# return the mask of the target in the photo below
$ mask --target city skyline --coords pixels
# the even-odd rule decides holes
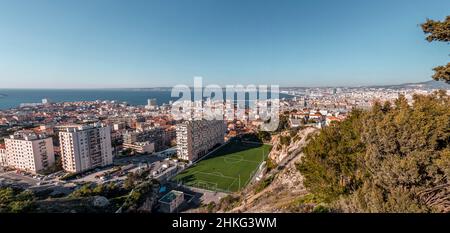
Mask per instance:
[[[445,63],[448,58],[444,45],[425,43],[419,24],[430,18],[438,20],[445,18],[450,2],[436,0],[434,5],[424,1],[381,1],[370,3],[354,1],[304,3],[295,1],[278,2],[272,1],[263,2],[255,1],[237,2],[187,1],[139,1],[129,4],[113,1],[76,2],[64,1],[40,1],[21,3],[17,1],[0,1],[0,34],[5,36],[0,37],[0,88],[47,88],[56,89],[169,87],[178,84],[191,84],[194,76],[203,76],[206,83],[225,84],[277,84],[283,87],[348,86],[385,85],[428,81],[432,73],[431,67]]]

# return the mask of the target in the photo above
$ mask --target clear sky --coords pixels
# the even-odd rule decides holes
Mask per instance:
[[[0,0],[0,88],[61,88],[140,87],[171,86],[177,84],[192,85],[194,76],[202,76],[205,83],[226,84],[278,84],[282,86],[313,86],[387,84],[426,81],[431,79],[431,67],[449,62],[449,46],[445,44],[426,42],[419,25],[428,18],[441,20],[450,13],[450,0],[379,0],[375,1],[355,0],[297,0],[293,1],[245,0],[171,0],[153,1],[73,0],[69,1],[59,0],[48,1],[40,0]]]

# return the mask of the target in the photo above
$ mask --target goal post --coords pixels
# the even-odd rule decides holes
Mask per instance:
[[[199,180],[195,183],[194,187],[195,186],[200,189],[204,189],[213,191],[217,191],[218,189],[218,184],[213,182]]]

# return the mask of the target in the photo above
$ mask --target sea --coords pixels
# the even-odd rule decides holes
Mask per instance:
[[[19,107],[23,103],[41,103],[43,99],[47,99],[53,102],[64,102],[85,101],[108,100],[112,100],[120,102],[125,102],[131,105],[146,105],[148,99],[156,99],[158,105],[162,105],[162,104],[177,100],[180,97],[171,97],[171,91],[164,89],[158,90],[150,89],[152,90],[142,89],[104,89],[93,90],[91,89],[75,90],[39,89],[0,89],[0,110],[2,110]],[[280,94],[280,98],[290,98],[290,96],[284,94]]]
[[[91,101],[100,100],[113,100],[121,102],[126,102],[132,105],[146,105],[148,99],[156,99],[159,106],[168,102],[179,98],[171,98],[171,91],[145,90],[115,89],[83,90],[72,90],[40,89],[0,89],[0,110],[18,107],[23,103],[41,103],[43,98],[55,102]]]

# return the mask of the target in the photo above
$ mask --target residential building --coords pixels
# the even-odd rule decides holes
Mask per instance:
[[[88,125],[70,126],[59,133],[61,153],[62,157],[63,169],[69,172],[78,173],[97,167],[101,167],[113,164],[113,161],[111,139],[111,127],[98,124],[94,124],[92,125]]]
[[[6,167],[7,165],[6,148],[5,144],[0,144],[0,167]]]
[[[163,196],[159,201],[160,207],[160,211],[164,213],[174,213],[183,202],[184,200],[184,193],[180,191],[174,190],[172,190]]]
[[[214,147],[223,143],[226,130],[226,123],[222,120],[194,120],[190,121],[185,121],[181,123],[177,124],[176,129],[177,151],[178,157],[185,160],[194,161],[200,158],[205,155]]]
[[[137,153],[142,154],[150,154],[154,152],[155,152],[155,150],[154,143],[151,143],[147,141],[145,142],[135,142],[131,144],[123,144],[123,148],[131,149]]]
[[[46,169],[54,165],[55,161],[54,151],[52,139],[44,134],[37,134],[31,131],[18,131],[5,140],[6,165],[17,169],[36,173]]]
[[[127,131],[123,136],[123,144],[124,148],[128,148],[134,144],[138,142],[149,142],[154,144],[154,150],[157,151],[164,149],[165,134],[165,130],[162,128],[158,127],[154,127],[154,128],[148,130],[142,131]]]
[[[157,100],[153,98],[152,99],[148,99],[147,102],[146,108],[151,110],[155,110],[157,107]]]

